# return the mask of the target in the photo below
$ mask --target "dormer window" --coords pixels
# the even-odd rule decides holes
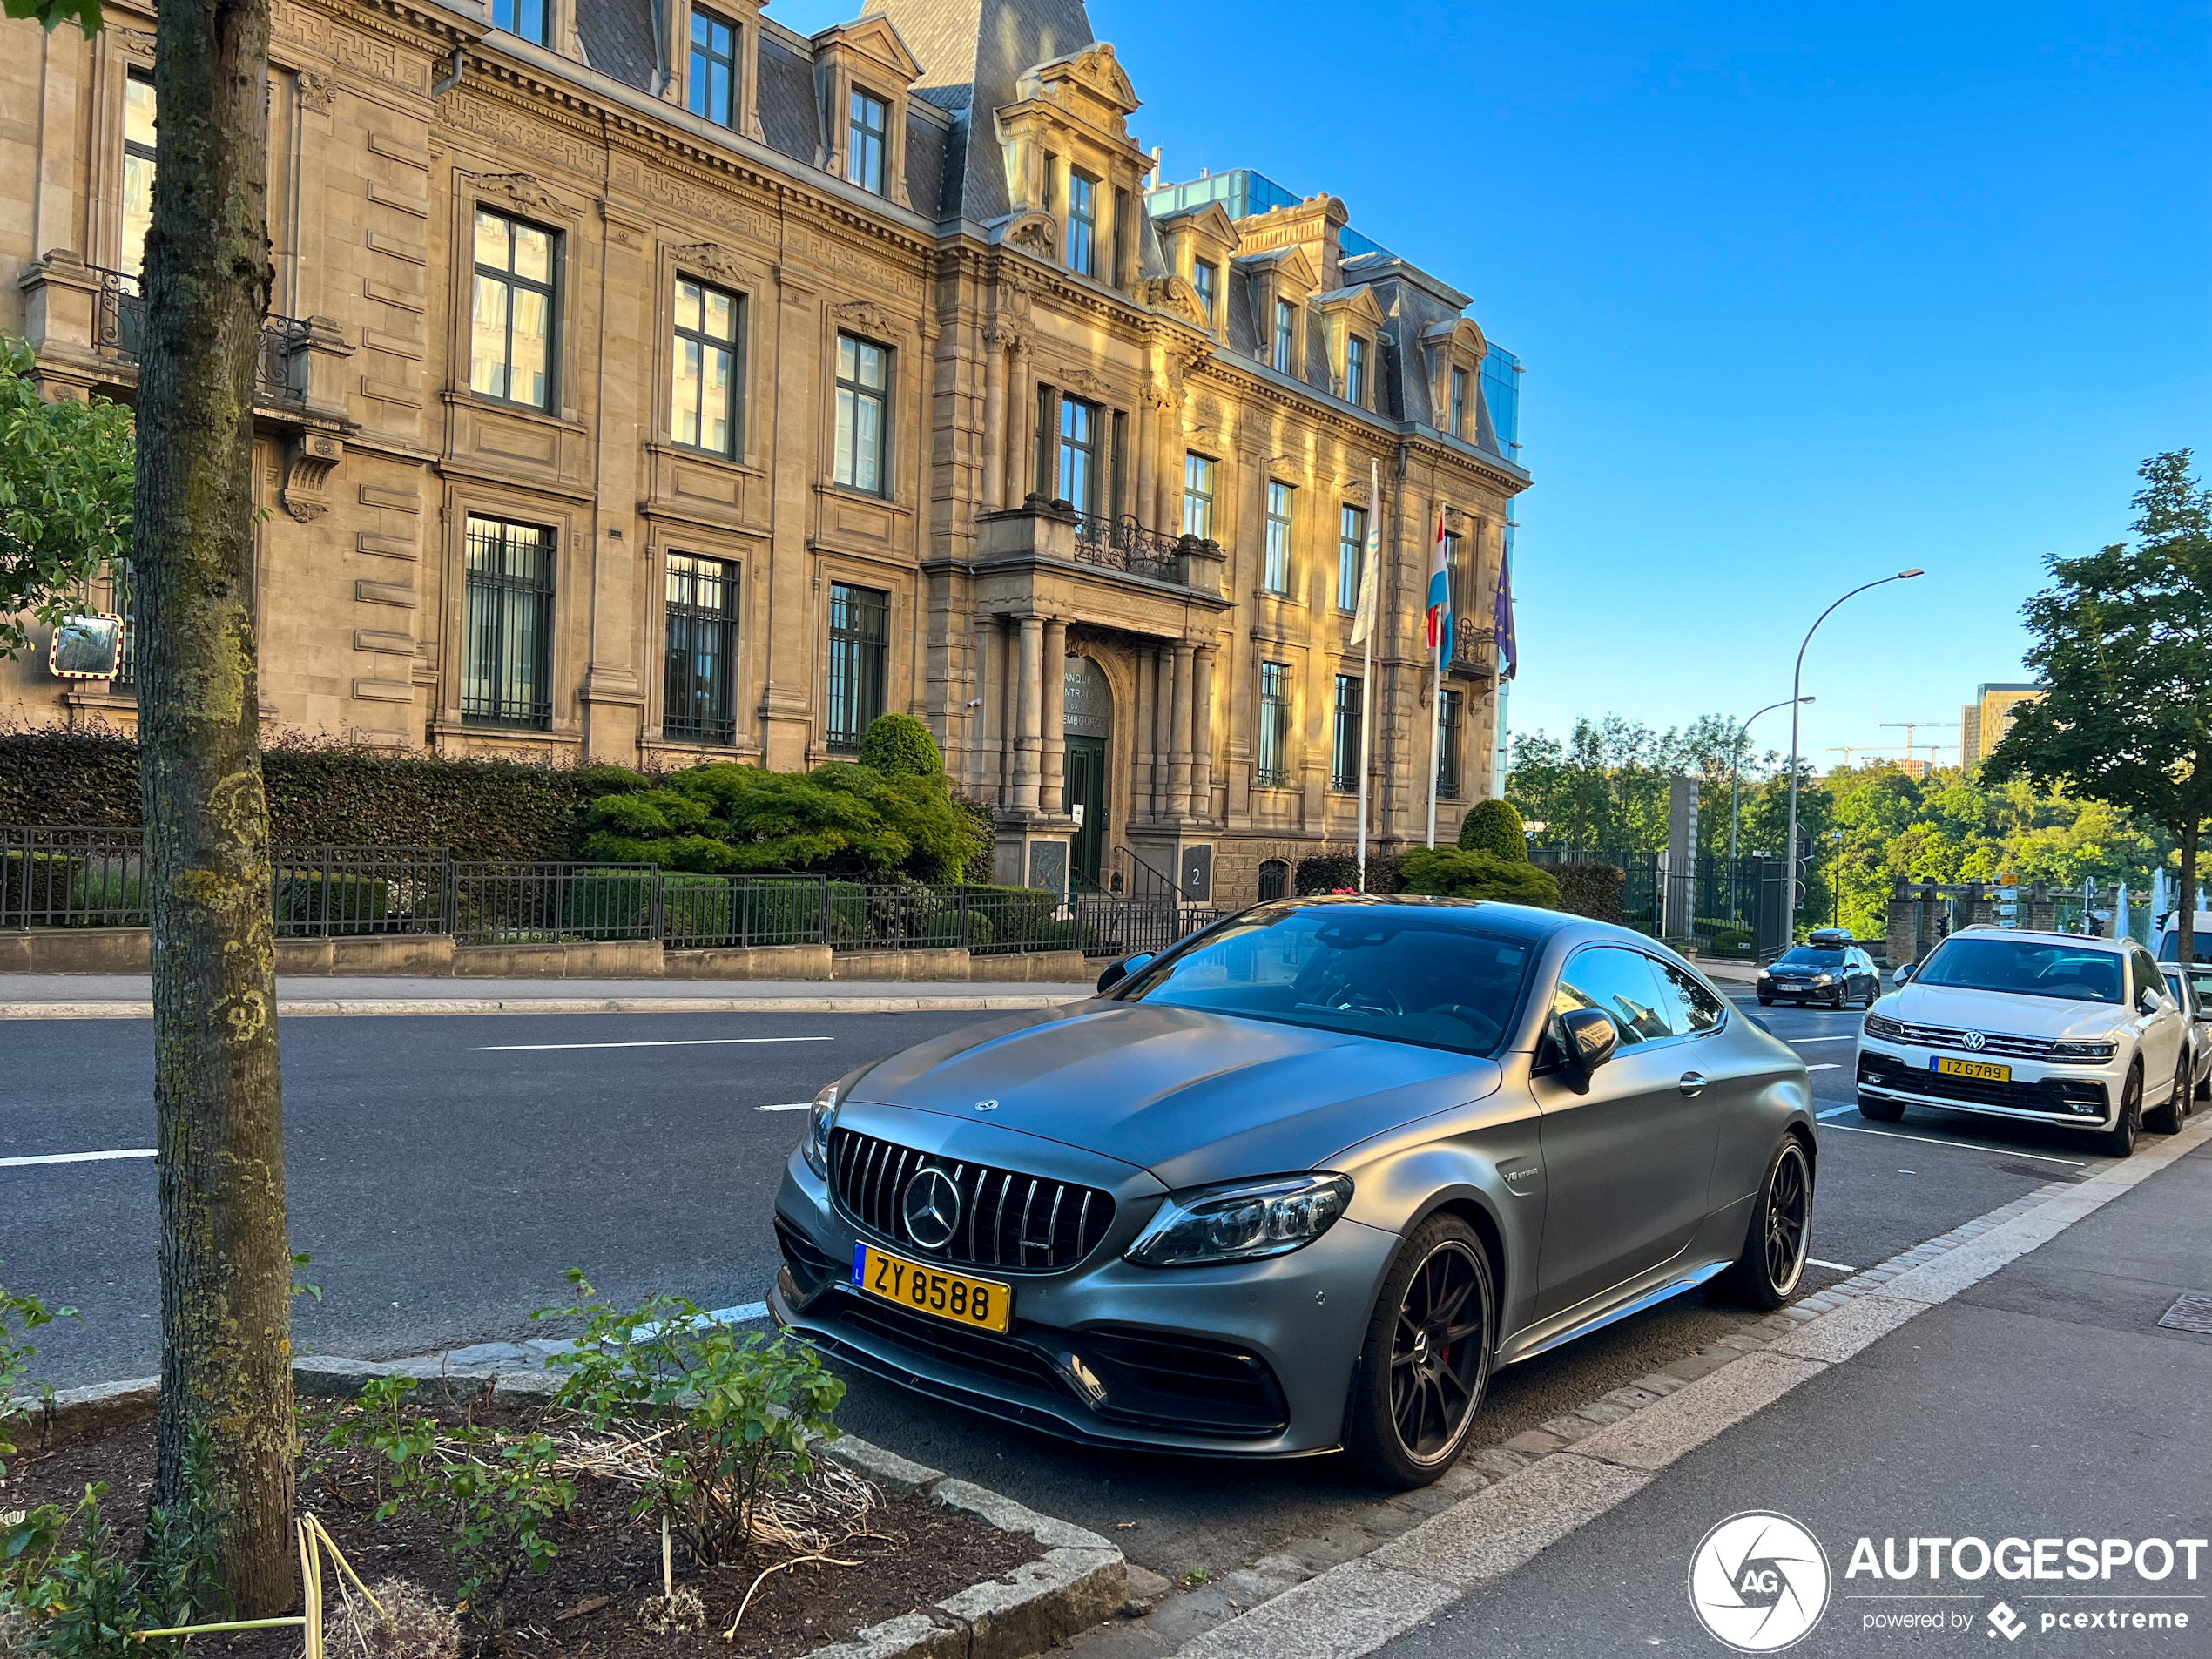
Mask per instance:
[[[1357,335],[1352,335],[1346,341],[1345,395],[1347,401],[1363,408],[1367,406],[1367,341]]]
[[[1217,267],[1211,262],[1201,260],[1193,265],[1193,286],[1201,307],[1210,325],[1217,320],[1216,304]]]
[[[1096,275],[1098,181],[1082,172],[1071,169],[1069,177],[1067,260],[1069,268],[1085,276]]]
[[[850,98],[846,173],[847,180],[873,193],[884,194],[887,147],[887,107],[884,101],[856,88]]]
[[[687,87],[688,106],[691,112],[725,127],[735,127],[738,26],[711,12],[695,7],[691,12],[691,44]]]
[[[1295,322],[1294,307],[1287,300],[1276,301],[1271,365],[1278,371],[1287,374],[1292,373]]]
[[[548,30],[547,24],[548,7],[545,0],[492,0],[492,26],[541,45],[547,44]]]
[[[1449,412],[1449,434],[1463,438],[1467,435],[1467,421],[1468,408],[1469,378],[1466,369],[1453,368],[1450,375]]]

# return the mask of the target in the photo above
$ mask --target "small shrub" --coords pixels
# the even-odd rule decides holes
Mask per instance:
[[[1484,852],[1507,861],[1527,862],[1527,839],[1522,821],[1515,808],[1503,799],[1484,799],[1469,808],[1461,824],[1456,845],[1462,850]]]
[[[7,1460],[17,1451],[12,1438],[26,1420],[29,1406],[51,1401],[53,1392],[51,1385],[30,1380],[30,1367],[38,1351],[35,1345],[21,1339],[30,1332],[58,1318],[76,1318],[74,1308],[49,1309],[36,1297],[10,1291],[0,1284],[0,1478],[7,1474]]]
[[[1359,864],[1355,856],[1348,854],[1325,854],[1301,859],[1295,868],[1293,889],[1296,897],[1359,890]],[[1380,895],[1402,890],[1399,855],[1373,852],[1368,857],[1366,892]]]
[[[874,718],[863,734],[858,753],[860,763],[887,777],[903,775],[934,778],[944,772],[941,753],[928,727],[921,720],[907,713],[889,712]]]
[[[602,1431],[648,1419],[674,1418],[673,1429],[655,1440],[656,1462],[632,1508],[636,1517],[658,1511],[696,1561],[705,1564],[728,1560],[743,1549],[754,1525],[755,1507],[768,1492],[813,1470],[809,1440],[834,1433],[832,1416],[846,1386],[825,1369],[810,1347],[752,1333],[740,1336],[681,1297],[651,1295],[637,1309],[620,1310],[601,1297],[577,1269],[568,1271],[577,1298],[570,1306],[539,1311],[533,1318],[580,1318],[585,1324],[574,1348],[549,1359],[568,1372],[554,1403],[585,1415]]]
[[[1490,900],[1556,909],[1559,906],[1559,885],[1546,869],[1521,861],[1509,861],[1485,853],[1447,848],[1409,850],[1399,858],[1399,872],[1409,893]]]

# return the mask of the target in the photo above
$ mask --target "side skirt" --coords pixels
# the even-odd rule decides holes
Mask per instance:
[[[1708,1282],[1727,1270],[1729,1262],[1712,1262],[1688,1271],[1631,1299],[1586,1317],[1521,1350],[1500,1356],[1501,1365],[1517,1364],[1642,1312]]]

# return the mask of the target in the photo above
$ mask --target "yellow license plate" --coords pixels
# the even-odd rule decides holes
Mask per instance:
[[[958,1325],[1003,1333],[1010,1328],[1013,1297],[1010,1285],[971,1278],[910,1261],[862,1243],[855,1247],[852,1284],[865,1293]]]
[[[1932,1069],[1939,1073],[1991,1082],[2009,1082],[2013,1076],[2009,1066],[1981,1062],[1939,1057],[1932,1061]]]

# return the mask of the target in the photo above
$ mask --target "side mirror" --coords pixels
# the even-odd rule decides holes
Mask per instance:
[[[1912,965],[1908,963],[1899,966],[1894,972],[1894,981],[1898,987],[1907,983],[1912,977],[1914,970]]]
[[[1154,958],[1154,953],[1144,953],[1128,957],[1111,964],[1103,971],[1096,983],[1097,992],[1104,993],[1150,963]]]
[[[1610,1015],[1602,1009],[1577,1008],[1561,1015],[1559,1041],[1563,1064],[1570,1082],[1578,1093],[1586,1091],[1595,1071],[1612,1058],[1618,1047],[1619,1032]]]

